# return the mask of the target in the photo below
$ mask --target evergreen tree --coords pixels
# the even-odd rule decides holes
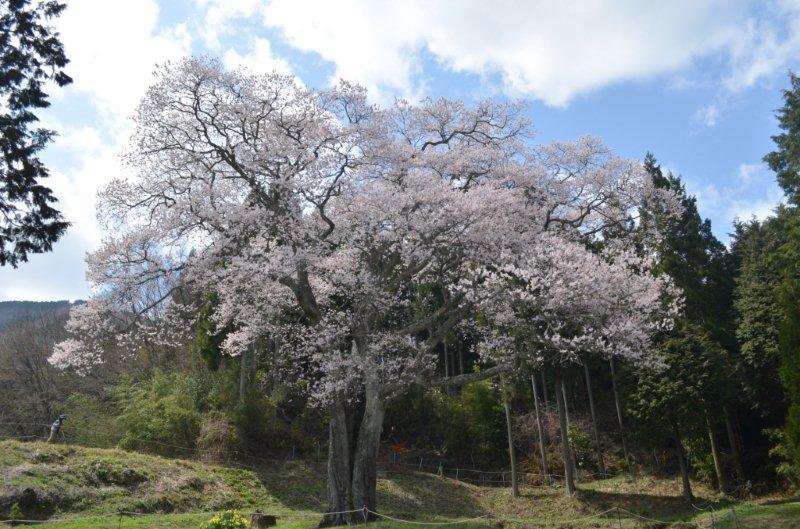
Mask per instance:
[[[48,95],[42,90],[48,81],[63,86],[71,82],[71,78],[63,70],[68,62],[58,35],[46,22],[62,13],[65,5],[55,1],[40,2],[34,5],[28,0],[6,0],[0,4],[0,129],[0,265],[14,265],[26,261],[29,253],[38,253],[51,250],[53,244],[65,231],[68,225],[53,205],[56,201],[50,189],[42,185],[41,181],[49,176],[47,169],[38,157],[38,153],[51,141],[55,132],[42,128],[33,128],[38,120],[33,110],[49,107]]]
[[[791,87],[783,92],[784,106],[775,112],[782,132],[771,137],[776,145],[776,150],[769,153],[763,159],[776,174],[779,185],[783,188],[789,201],[794,204],[800,204],[800,78],[793,73],[789,73],[789,79]]]
[[[736,336],[739,346],[741,368],[740,372],[747,402],[769,423],[774,425],[782,421],[785,413],[785,398],[783,392],[774,390],[780,364],[779,335],[781,320],[781,312],[778,302],[776,287],[781,279],[780,265],[775,256],[786,238],[778,218],[770,218],[763,222],[753,221],[736,224],[731,251],[737,264],[738,272],[735,291],[734,305],[736,312]]]
[[[800,202],[800,79],[792,73],[789,77],[791,87],[783,93],[785,105],[776,112],[781,132],[772,138],[777,148],[765,156],[764,160],[776,173],[778,182],[784,190],[791,206],[780,208],[777,215],[785,240],[776,254],[776,260],[781,277],[777,289],[777,302],[780,309],[781,320],[779,328],[780,377],[785,389],[789,407],[786,423],[786,438],[788,445],[784,452],[794,458],[795,468],[800,467],[800,307],[797,302],[800,297],[800,221],[797,206]]]
[[[673,330],[658,338],[656,343],[666,368],[659,371],[640,370],[638,380],[630,401],[631,413],[647,425],[662,423],[662,436],[666,435],[674,442],[683,475],[685,499],[692,500],[685,466],[683,441],[686,435],[696,435],[705,430],[708,435],[715,464],[715,472],[720,488],[724,488],[725,482],[716,439],[717,424],[716,419],[733,391],[731,384],[732,365],[729,350],[734,348],[731,303],[733,288],[732,261],[722,243],[712,234],[710,221],[700,218],[695,198],[688,195],[679,176],[663,172],[652,153],[645,157],[645,168],[651,175],[656,186],[676,194],[684,210],[678,219],[664,213],[664,208],[657,204],[648,204],[641,212],[642,223],[649,228],[656,228],[662,236],[655,246],[646,251],[655,251],[658,257],[657,272],[668,274],[682,291],[685,301],[683,314]],[[651,241],[642,240],[643,250]]]

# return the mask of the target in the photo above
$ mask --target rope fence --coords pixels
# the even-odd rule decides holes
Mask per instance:
[[[388,466],[404,468],[413,471],[428,473],[480,486],[489,486],[510,487],[512,482],[510,470],[487,470],[456,466],[445,466],[441,459],[420,457],[418,462],[412,463],[402,462],[402,455],[392,452],[391,458],[379,461],[379,471],[388,473],[393,471]],[[560,486],[565,476],[555,473],[545,474],[530,472],[517,472],[521,485],[532,487]],[[117,445],[124,440],[133,440],[146,445],[153,445],[183,451],[194,456],[203,451],[197,447],[188,447],[140,437],[127,435],[115,441]],[[270,464],[280,463],[296,459],[296,450],[292,449],[291,457],[282,458],[250,457],[251,461]],[[578,479],[605,479],[622,475],[622,474],[581,472]],[[0,436],[3,439],[26,440],[47,440],[48,436],[36,435]],[[230,459],[223,462],[229,465],[256,470],[261,468]],[[69,442],[73,439],[62,431],[59,435],[59,439]],[[32,426],[46,427],[39,423],[28,423]],[[322,462],[317,454],[318,462]]]
[[[731,517],[735,520],[738,529],[739,523],[734,507],[730,505],[730,511],[718,517],[709,501],[699,506],[691,504],[696,511],[709,514],[710,519],[706,525],[700,522],[690,521],[668,521],[647,517],[618,506],[614,506],[605,511],[579,518],[553,519],[549,520],[517,518],[492,515],[487,515],[443,522],[432,522],[401,519],[382,513],[361,509],[337,512],[324,512],[317,516],[360,513],[411,525],[455,525],[486,520],[499,521],[545,527],[553,525],[578,522],[615,513],[619,516],[625,514],[627,518],[634,518],[661,524],[666,528],[680,523],[702,529],[706,528],[715,529],[717,523]],[[510,471],[489,471],[470,468],[446,467],[442,464],[425,464],[424,455],[417,464],[404,463],[398,460],[397,454],[393,453],[392,459],[381,463],[417,471],[484,486],[493,486],[497,485],[510,486]],[[26,520],[22,519],[0,520],[0,523],[16,524],[35,524],[78,521],[112,517],[133,516],[149,516],[154,514],[129,511],[121,511],[117,513],[80,518],[69,518],[45,520]],[[520,472],[518,475],[522,485],[530,487],[559,487],[564,476],[559,474],[547,474]],[[147,439],[132,437],[140,442],[149,443],[186,451],[196,454],[199,449]],[[228,461],[226,464],[239,468],[260,472],[265,468],[236,461]],[[0,436],[3,439],[28,440],[47,440],[45,436],[26,435],[22,436]],[[285,463],[288,459],[268,458],[254,458],[255,461],[265,463]],[[595,476],[612,477],[619,474],[592,474]],[[390,473],[395,472],[385,468],[378,468],[379,472]],[[62,434],[61,439],[70,439]],[[479,477],[469,477],[470,473]],[[313,517],[318,515],[308,515],[305,517]]]
[[[663,520],[642,515],[618,506],[614,506],[604,511],[580,517],[565,517],[544,519],[520,518],[489,514],[453,520],[435,521],[412,520],[389,515],[366,508],[350,510],[327,512],[297,516],[277,515],[278,520],[300,520],[315,519],[330,515],[345,514],[362,515],[365,525],[370,523],[370,516],[402,524],[422,526],[450,526],[483,522],[495,525],[500,522],[538,527],[562,527],[566,524],[571,524],[604,518],[613,524],[615,520],[620,528],[624,516],[625,521],[636,520],[660,524],[660,527],[666,528],[678,525],[683,528],[692,527],[699,529],[715,529],[719,523],[731,516],[740,528],[733,505],[727,514],[716,518],[712,515],[710,520],[697,521],[691,520]],[[0,520],[0,523],[12,525],[28,525],[58,523],[71,523],[102,519],[119,519],[119,526],[123,517],[170,516],[179,516],[183,514],[162,514],[127,511],[117,511],[119,512],[82,517],[66,517],[43,520],[35,519],[16,519]],[[183,513],[194,515],[205,514],[212,516],[213,512],[206,513]]]

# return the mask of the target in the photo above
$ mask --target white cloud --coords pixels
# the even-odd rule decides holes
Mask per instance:
[[[259,37],[254,37],[251,42],[251,48],[248,54],[242,55],[233,49],[228,49],[223,56],[223,62],[227,68],[243,67],[258,73],[270,73],[274,71],[283,74],[289,74],[293,71],[287,61],[273,53],[269,40]]]
[[[73,0],[56,23],[70,61],[66,71],[75,79],[66,89],[54,91],[54,107],[46,114],[44,122],[59,133],[46,157],[51,168],[51,176],[46,183],[59,199],[58,208],[72,225],[63,239],[56,244],[52,253],[35,255],[18,269],[0,268],[0,299],[45,299],[85,297],[88,288],[84,280],[83,254],[99,245],[101,235],[95,216],[96,192],[112,178],[120,175],[125,171],[117,157],[128,136],[131,125],[129,118],[151,79],[151,74],[157,63],[182,56],[189,52],[191,41],[183,25],[159,28],[159,6],[155,0],[127,0],[121,3],[102,0]],[[73,105],[82,111],[70,110]]]
[[[127,0],[123,2],[110,2],[106,0],[76,0],[71,2],[57,23],[67,55],[71,61],[66,71],[75,79],[68,89],[88,94],[92,103],[107,116],[115,120],[124,119],[132,113],[144,90],[150,83],[152,72],[156,63],[188,54],[191,41],[185,25],[178,25],[164,29],[158,28],[159,6],[155,0]]]
[[[256,14],[263,4],[263,0],[194,0],[195,5],[203,11],[203,16],[199,19],[200,21],[192,30],[198,33],[209,48],[216,50],[222,48],[221,38],[236,31],[236,27],[232,22],[239,19],[248,18]]]
[[[751,16],[741,28],[738,37],[731,42],[730,51],[730,71],[724,81],[725,88],[733,92],[739,91],[751,87],[762,79],[776,72],[781,72],[800,57],[800,2],[773,1],[762,4],[762,9]]]
[[[707,127],[713,127],[718,123],[721,113],[721,102],[716,101],[700,108],[693,116],[693,121]]]
[[[702,1],[652,2],[615,2],[607,1],[575,2],[515,1],[493,2],[470,0],[456,4],[415,0],[402,2],[349,0],[345,2],[326,2],[310,0],[274,0],[263,9],[264,24],[277,29],[289,44],[303,51],[316,53],[336,65],[336,75],[363,83],[369,87],[406,95],[418,93],[422,50],[426,50],[449,70],[502,79],[502,90],[511,95],[538,98],[551,105],[564,105],[576,96],[621,81],[642,79],[686,68],[697,57],[727,48],[737,38],[737,26],[742,23],[741,2]]]
[[[696,197],[701,216],[711,218],[713,227],[718,234],[730,229],[736,219],[744,221],[754,218],[762,220],[773,214],[774,210],[783,199],[783,194],[776,182],[775,177],[764,165],[757,163],[745,163],[738,166],[736,173],[727,178],[725,185],[710,183],[702,183],[692,178],[684,178],[688,193]]]

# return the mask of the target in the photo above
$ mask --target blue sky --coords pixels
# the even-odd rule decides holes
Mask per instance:
[[[587,133],[601,137],[622,156],[641,159],[649,149],[664,167],[681,174],[698,199],[701,214],[711,219],[716,235],[726,241],[734,218],[766,217],[782,196],[761,157],[772,148],[770,136],[777,132],[773,109],[779,108],[789,69],[800,69],[800,2],[688,1],[654,2],[589,0],[572,2],[459,0],[453,1],[316,0],[65,0],[69,8],[57,23],[68,53],[74,84],[54,94],[52,106],[41,118],[60,135],[44,155],[53,173],[50,182],[72,227],[51,254],[37,255],[17,269],[0,268],[0,299],[84,299],[91,291],[85,277],[84,257],[103,239],[94,217],[95,193],[109,180],[126,172],[116,158],[130,131],[129,116],[148,83],[155,64],[190,54],[218,55],[228,66],[294,74],[307,86],[324,87],[341,77],[365,85],[376,103],[441,95],[473,101],[489,97],[528,100],[538,142],[574,139]]]

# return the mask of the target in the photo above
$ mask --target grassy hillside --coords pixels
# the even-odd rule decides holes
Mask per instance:
[[[266,465],[251,469],[231,468],[190,461],[161,458],[123,451],[7,441],[0,441],[0,473],[4,481],[0,493],[0,516],[8,518],[13,509],[20,509],[26,518],[59,520],[37,525],[49,529],[138,527],[196,528],[214,512],[235,507],[246,513],[259,510],[280,515],[279,527],[302,529],[314,527],[325,507],[325,466],[294,462]],[[388,516],[419,521],[447,521],[484,516],[488,517],[459,527],[501,527],[505,525],[588,528],[611,528],[664,527],[636,516],[666,520],[691,520],[710,526],[710,513],[684,507],[680,499],[677,480],[648,477],[622,478],[582,484],[576,498],[568,501],[560,488],[523,489],[523,498],[513,499],[508,489],[484,488],[425,474],[383,471],[379,485],[379,510]],[[789,502],[775,505],[737,505],[740,527],[800,528],[800,504]],[[697,485],[698,501],[716,508],[715,527],[736,527],[728,505]],[[376,528],[414,527],[397,522],[387,521],[375,524]],[[590,518],[618,506],[628,512],[614,512]],[[136,512],[140,515],[119,517],[119,511]]]

